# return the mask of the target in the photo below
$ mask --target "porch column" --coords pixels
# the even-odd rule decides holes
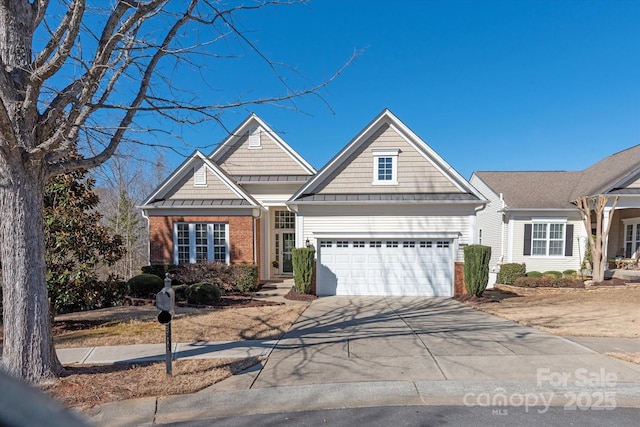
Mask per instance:
[[[603,219],[602,230],[607,230],[610,220],[613,215],[612,211],[610,207],[605,207],[603,214]],[[605,269],[606,271],[608,257],[608,253],[609,237],[608,232],[605,241],[603,257],[604,261]]]

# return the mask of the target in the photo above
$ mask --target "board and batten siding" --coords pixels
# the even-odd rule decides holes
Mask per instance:
[[[247,133],[240,138],[216,159],[215,162],[231,175],[261,175],[306,174],[309,172],[304,169],[269,136],[267,131],[263,129],[260,131],[261,148],[249,148],[249,133]]]
[[[368,233],[402,234],[421,233],[433,233],[435,237],[440,233],[459,233],[458,244],[468,244],[470,240],[470,230],[473,214],[468,210],[453,207],[433,209],[431,214],[427,213],[429,209],[422,207],[413,207],[407,208],[395,206],[360,207],[351,209],[342,208],[340,213],[329,207],[318,207],[314,209],[306,207],[298,212],[299,217],[303,218],[303,232],[302,241],[309,239],[312,243],[316,237],[313,233],[332,233],[339,234],[360,233],[364,235]],[[456,260],[463,261],[463,249],[459,247]]]
[[[484,182],[473,175],[470,181],[470,183],[489,201],[483,210],[479,210],[476,214],[476,234],[474,242],[478,243],[479,230],[482,230],[482,244],[491,247],[491,256],[489,266],[491,271],[496,271],[501,255],[505,255],[506,227],[502,228],[503,216],[501,211],[503,207],[500,198]]]
[[[512,257],[510,262],[519,263],[526,263],[526,271],[536,271],[540,272],[551,271],[563,271],[569,269],[579,271],[582,258],[584,251],[585,238],[584,227],[580,219],[567,219],[566,225],[572,224],[574,231],[572,242],[572,256],[539,256],[523,255],[524,251],[524,244],[525,224],[532,224],[531,217],[543,218],[542,214],[524,217],[514,217],[512,226],[513,230],[512,253]]]
[[[389,125],[384,125],[343,162],[343,167],[339,168],[324,181],[315,191],[319,194],[388,193],[392,190],[396,193],[457,193],[461,191],[428,160],[411,145]],[[372,185],[374,177],[374,162],[373,149],[398,149],[397,168],[397,185]]]
[[[195,186],[193,169],[190,169],[180,181],[166,194],[165,199],[218,199],[231,200],[242,199],[224,183],[220,181],[216,175],[211,171],[206,168],[207,186]]]

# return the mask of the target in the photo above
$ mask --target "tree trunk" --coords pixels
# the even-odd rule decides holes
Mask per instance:
[[[62,369],[53,345],[45,272],[46,273],[43,225],[43,196],[46,182],[44,165],[33,162],[23,165],[21,156],[18,154],[7,158],[0,156],[0,208],[3,216],[0,225],[0,250],[2,265],[4,335],[2,363],[6,370],[21,379],[35,383],[59,374]]]

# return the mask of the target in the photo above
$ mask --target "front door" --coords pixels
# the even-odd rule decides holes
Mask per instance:
[[[295,214],[288,211],[276,211],[274,217],[275,241],[275,258],[278,262],[278,266],[275,270],[277,275],[287,275],[293,273],[292,254],[292,250],[295,246]]]

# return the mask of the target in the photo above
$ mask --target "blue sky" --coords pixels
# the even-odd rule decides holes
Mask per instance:
[[[253,110],[318,170],[382,110],[387,107],[467,179],[474,170],[580,170],[610,154],[640,143],[640,1],[609,0],[603,1],[513,1],[318,0],[305,5],[270,8],[242,16],[239,22],[249,38],[269,57],[292,66],[299,74],[284,72],[293,87],[309,85],[327,78],[357,50],[362,54],[321,95],[296,101],[296,107],[305,113],[267,105],[229,111],[221,117],[228,128],[234,128]],[[282,93],[267,69],[254,58],[249,57],[212,65],[211,92],[201,91],[210,98],[231,99],[243,93],[254,96]],[[211,122],[194,129],[183,129],[185,139],[208,154],[226,135],[223,128]],[[176,167],[185,158],[167,152],[170,167]]]

